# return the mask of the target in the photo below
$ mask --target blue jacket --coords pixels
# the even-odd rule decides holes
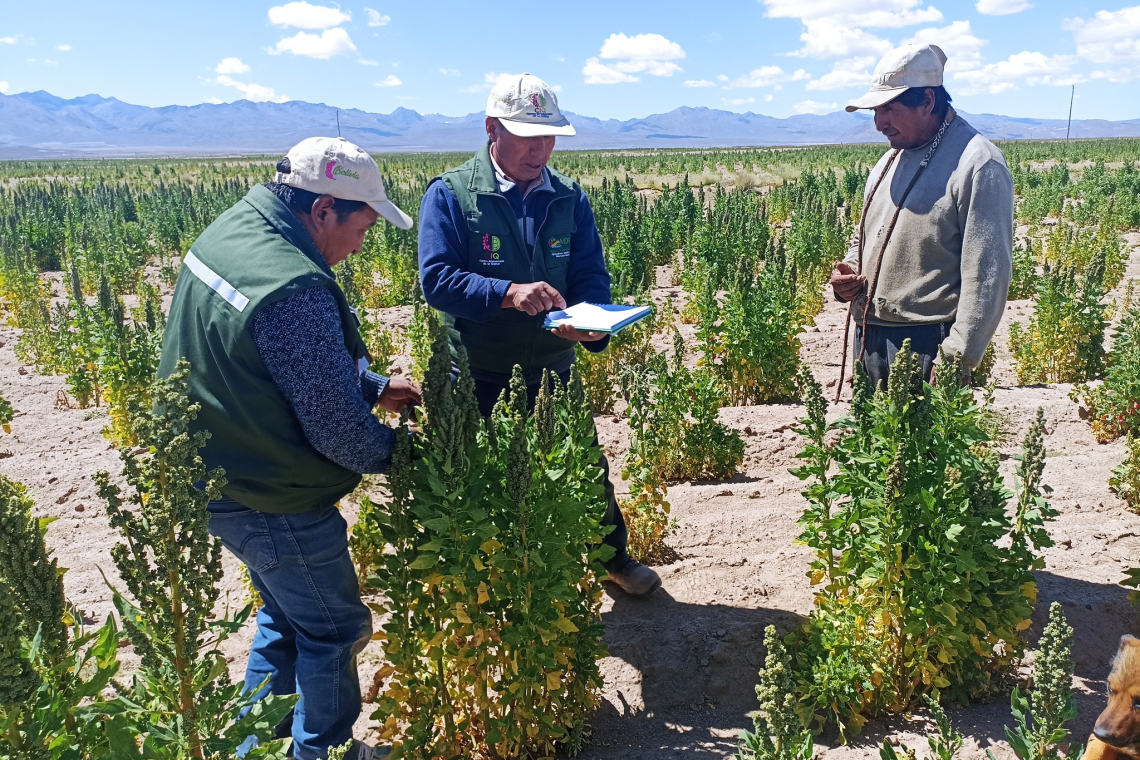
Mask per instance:
[[[430,184],[422,200],[419,221],[419,269],[425,300],[431,306],[443,312],[474,321],[485,321],[502,311],[502,302],[512,281],[482,276],[467,269],[467,224],[457,200],[445,184],[437,179]],[[571,242],[567,292],[562,294],[568,306],[583,302],[611,303],[610,277],[606,269],[602,244],[588,199],[583,190],[575,218],[576,229]],[[542,219],[552,197],[551,193],[532,190],[525,199],[516,185],[502,194],[510,203],[525,233],[528,219]],[[594,353],[604,350],[610,339],[606,338],[582,345]],[[550,367],[552,371],[566,369]]]

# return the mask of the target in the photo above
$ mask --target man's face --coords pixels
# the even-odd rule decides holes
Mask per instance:
[[[495,119],[488,118],[487,123],[488,135],[494,144],[496,162],[508,177],[517,182],[529,182],[539,178],[550,159],[555,143],[555,136],[520,137],[511,133]]]
[[[927,103],[916,107],[910,107],[903,105],[896,100],[874,109],[874,121],[877,130],[887,138],[892,148],[901,149],[913,148],[923,144],[931,138],[930,131],[932,120],[936,121],[936,117],[932,117],[933,103],[932,91],[927,90]]]
[[[377,223],[380,215],[368,205],[350,214],[340,222],[332,206],[332,197],[324,196],[315,203],[311,217],[313,229],[310,231],[318,249],[330,266],[335,266],[352,255],[360,252],[367,232]]]

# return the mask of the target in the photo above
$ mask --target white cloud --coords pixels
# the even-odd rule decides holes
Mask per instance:
[[[1090,20],[1079,18],[1066,19],[1063,23],[1064,28],[1073,33],[1078,55],[1093,63],[1110,64],[1128,61],[1140,61],[1140,4],[1117,11],[1100,11]]]
[[[969,21],[956,21],[948,26],[940,28],[927,28],[920,30],[912,37],[904,40],[902,44],[937,44],[947,56],[946,71],[951,73],[975,69],[982,65],[981,49],[987,42],[973,35]]]
[[[774,96],[770,93],[765,97],[765,102],[770,102],[772,101]]]
[[[365,8],[365,12],[368,17],[368,26],[373,27],[377,27],[384,26],[390,23],[391,17],[383,14],[371,8]]]
[[[683,86],[689,88],[702,88],[715,87],[717,86],[715,82],[707,80],[687,80],[683,82]]]
[[[748,74],[737,78],[726,85],[724,89],[747,88],[756,88],[777,85],[782,82],[810,79],[810,75],[804,69],[799,69],[792,73],[788,73],[778,66],[769,65],[753,70]]]
[[[326,59],[336,56],[351,57],[357,55],[357,49],[343,28],[327,29],[319,35],[300,32],[291,37],[280,40],[275,47],[268,50],[272,54],[280,54],[286,52],[318,59]]]
[[[240,82],[225,75],[220,75],[214,80],[217,84],[236,89],[244,95],[245,99],[255,102],[271,102],[280,103],[289,100],[288,96],[278,95],[273,88],[256,84]]]
[[[956,72],[954,80],[964,82],[963,94],[974,94],[982,92],[996,94],[1017,89],[1022,84],[1030,86],[1043,84],[1054,85],[1067,85],[1083,81],[1082,76],[1069,74],[1074,62],[1074,56],[1062,55],[1047,56],[1039,52],[1024,51],[1011,56],[1007,59],[972,70]]]
[[[13,45],[17,43],[17,37],[13,36],[7,36],[3,37],[0,37],[0,44],[8,44]]]
[[[58,61],[51,59],[47,59],[45,58],[43,62],[45,66],[55,67],[59,65]]]
[[[1020,12],[1033,6],[1026,0],[978,0],[975,6],[978,12],[985,15],[1008,15]]]
[[[293,27],[303,29],[325,29],[336,26],[351,20],[351,14],[342,11],[337,7],[316,6],[301,0],[297,2],[290,2],[280,6],[275,6],[269,9],[268,16],[271,23],[281,27]]]
[[[720,75],[717,75],[716,79],[721,82],[726,82],[730,81],[728,76],[723,74],[718,74]]]
[[[56,50],[63,52],[68,52],[72,49],[70,44],[61,44],[56,46]]]
[[[871,54],[879,57],[894,47],[891,42],[865,30],[848,24],[842,20],[820,19],[805,22],[806,29],[800,38],[804,43],[803,47],[788,55],[821,59]]]
[[[582,71],[587,84],[608,84],[639,81],[638,77],[631,75],[641,73],[663,77],[682,71],[681,67],[673,61],[685,58],[686,54],[680,45],[658,34],[639,34],[631,37],[621,33],[613,34],[604,41],[598,57],[588,59]]]
[[[11,85],[6,81],[0,81],[0,93],[7,93]]]
[[[375,83],[375,86],[380,87],[396,87],[402,85],[402,81],[394,75],[389,74],[383,81]]]
[[[901,28],[923,23],[936,23],[943,19],[942,13],[933,6],[921,7],[921,0],[763,0],[769,17],[799,19],[805,27],[800,37],[803,47],[788,54],[800,57],[823,58],[839,58],[860,55],[881,55],[893,47],[890,41],[868,32],[863,28]]]
[[[721,98],[722,102],[728,105],[738,106],[746,104],[755,103],[755,97],[750,97],[748,98],[737,98],[733,99],[725,98]]]
[[[492,89],[499,81],[509,78],[514,77],[519,75],[497,72],[487,72],[484,76],[484,82],[467,88],[464,91],[473,93]]]
[[[611,84],[640,81],[637,77],[632,76],[617,69],[603,64],[598,58],[594,57],[587,60],[582,70],[586,84]]]
[[[687,55],[680,45],[658,34],[641,34],[631,37],[619,32],[612,35],[604,41],[600,54],[602,59],[616,59],[652,61],[684,59]]]
[[[454,77],[460,76],[460,70],[456,69],[451,69],[442,67],[439,69],[439,73],[445,76]]]
[[[361,65],[370,66],[377,66],[378,62],[374,60],[360,58],[357,62]]]
[[[857,56],[835,62],[831,71],[818,78],[808,82],[805,89],[810,90],[830,90],[856,88],[863,88],[868,87],[872,79],[871,70],[876,62],[876,58],[872,56]]]
[[[215,96],[210,96],[212,97],[207,98],[205,102],[211,104],[219,105],[224,103],[223,100]]]
[[[1140,67],[1134,68],[1122,67],[1114,69],[1095,70],[1090,74],[1090,78],[1096,80],[1103,80],[1117,84],[1129,82],[1140,77]]]
[[[796,114],[810,114],[823,115],[834,111],[838,109],[838,103],[829,103],[819,102],[812,100],[806,100],[795,104],[792,108]]]
[[[252,69],[237,57],[226,57],[215,68],[215,72],[219,74],[239,74],[248,72]]]
[[[921,8],[922,0],[762,0],[768,9],[766,15],[775,18],[798,18],[805,22],[822,19],[841,20],[851,25],[880,28],[898,28],[923,23],[932,23],[942,20],[942,13],[932,6]]]

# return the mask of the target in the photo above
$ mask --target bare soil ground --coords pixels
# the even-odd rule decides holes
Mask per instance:
[[[747,451],[741,473],[729,482],[679,484],[668,491],[680,527],[670,543],[678,556],[660,570],[665,586],[649,598],[636,600],[611,587],[602,607],[610,656],[601,664],[606,681],[591,743],[581,756],[592,760],[732,756],[739,730],[750,727],[758,669],[763,660],[762,632],[769,623],[788,632],[812,610],[812,592],[805,574],[811,556],[805,548],[792,545],[803,504],[799,481],[788,473],[801,444],[791,427],[804,412],[799,404],[723,409],[722,420],[746,433]],[[1031,314],[1031,302],[1011,302],[997,337],[996,406],[1006,421],[1003,473],[1009,478],[1020,441],[1039,406],[1048,418],[1046,481],[1061,515],[1049,528],[1058,545],[1046,552],[1047,569],[1037,576],[1041,592],[1032,635],[1037,637],[1050,602],[1060,601],[1076,631],[1074,653],[1081,695],[1072,737],[1083,740],[1103,706],[1104,678],[1121,634],[1140,634],[1140,616],[1117,583],[1140,554],[1140,518],[1108,492],[1109,473],[1124,457],[1124,444],[1098,445],[1063,385],[1016,386],[1007,346],[1008,325]],[[99,470],[119,471],[118,455],[99,433],[106,420],[100,413],[56,406],[64,378],[38,376],[14,357],[17,330],[0,326],[0,392],[17,408],[12,434],[0,442],[0,472],[28,484],[40,515],[59,518],[49,529],[49,543],[64,567],[68,595],[91,623],[101,623],[111,611],[110,594],[98,570],[115,577],[108,549],[116,541],[89,475]],[[950,712],[956,725],[967,737],[962,760],[980,760],[988,748],[999,758],[1012,758],[1001,728],[1011,720],[1007,697]],[[919,713],[875,721],[848,746],[839,747],[829,735],[819,739],[817,754],[841,760],[876,757],[884,736],[896,736],[912,746],[920,745],[928,724]],[[828,391],[833,393],[840,362],[844,307],[831,301],[803,339],[802,355]],[[612,461],[621,462],[626,431],[621,419],[598,417],[599,433]],[[226,645],[234,675],[240,678],[252,633],[250,626]],[[236,561],[227,555],[222,584],[231,605],[245,598]],[[362,659],[361,676],[367,686],[381,658],[371,646]],[[1140,276],[1140,236],[1129,236],[1134,249],[1128,277]],[[407,325],[407,307],[382,314],[391,327]],[[367,740],[371,733],[367,704],[356,735]],[[847,409],[843,402],[832,410],[836,417]]]

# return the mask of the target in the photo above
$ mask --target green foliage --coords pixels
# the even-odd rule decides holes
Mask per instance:
[[[1129,433],[1127,441],[1127,453],[1123,462],[1114,469],[1109,481],[1110,491],[1123,501],[1131,509],[1136,510],[1140,504],[1140,440]]]
[[[437,329],[424,383],[422,428],[413,434],[401,424],[386,487],[391,499],[362,513],[359,537],[376,542],[371,586],[388,600],[376,610],[391,615],[380,634],[388,663],[380,675],[388,679],[375,705],[383,739],[394,744],[394,758],[550,756],[558,747],[574,752],[584,739],[602,681],[596,661],[606,652],[601,641],[599,563],[613,554],[601,542],[604,505],[598,449],[584,389],[575,374],[566,388],[546,375],[533,413],[528,414],[525,383],[518,371],[487,422],[479,414],[465,354],[459,354],[459,381],[451,380],[451,352],[446,332]]]
[[[893,365],[887,389],[871,393],[865,373],[857,372],[851,416],[829,425],[823,415],[826,408],[818,383],[804,379],[809,417],[800,426],[807,443],[800,456],[807,463],[792,472],[808,483],[799,541],[816,551],[808,576],[820,587],[812,616],[788,642],[797,652],[797,688],[804,717],[858,732],[867,718],[886,710],[905,711],[921,693],[962,702],[994,691],[1019,659],[1037,592],[1032,572],[1044,566],[1036,551],[1052,544],[1042,525],[1056,514],[1042,498],[1043,418],[1040,414],[1028,433],[1017,474],[1018,494],[1012,517],[1005,510],[1009,496],[998,473],[998,458],[981,426],[982,411],[969,388],[959,385],[960,365],[947,362],[938,367],[939,385],[924,384],[920,365],[906,344]]]
[[[926,694],[924,698],[938,733],[929,733],[927,739],[930,752],[930,760],[952,760],[957,752],[962,747],[964,739],[960,732],[954,730],[948,715],[937,700]],[[898,754],[889,741],[885,740],[879,752],[881,760],[900,760]],[[900,745],[906,758],[911,759],[915,757],[915,752],[904,745]]]
[[[119,637],[113,620],[109,620],[97,633],[86,633],[64,598],[61,570],[47,552],[43,538],[49,520],[37,520],[32,516],[33,505],[22,485],[0,476],[0,757],[4,760],[84,760],[104,757],[105,739],[99,721],[90,719],[90,704],[111,681],[119,666],[116,659]]]
[[[651,316],[611,337],[606,349],[599,353],[589,351],[576,343],[576,365],[594,414],[611,414],[615,412],[614,403],[617,398],[616,387],[621,367],[628,365],[639,365],[647,363],[656,351],[652,343],[654,336],[673,326],[674,313],[671,309],[655,309]]]
[[[1079,757],[1083,750],[1083,745],[1066,743],[1068,732],[1064,725],[1077,716],[1077,706],[1072,683],[1074,666],[1071,655],[1073,629],[1068,625],[1060,604],[1054,601],[1050,607],[1049,622],[1044,629],[1034,659],[1033,686],[1028,696],[1022,693],[1020,686],[1014,688],[1011,698],[1011,707],[1016,724],[1015,728],[1005,727],[1006,738],[1019,760],[1056,760]],[[987,750],[987,757],[994,760],[993,753]]]
[[[1033,239],[1023,244],[1019,241],[1014,247],[1012,254],[1012,278],[1008,293],[1008,300],[1018,300],[1031,298],[1036,294],[1040,279],[1037,272],[1038,258],[1034,245]]]
[[[700,323],[698,334],[703,355],[702,362],[722,384],[725,405],[738,406],[785,401],[794,396],[796,375],[799,368],[799,334],[801,327],[798,312],[795,268],[777,258],[767,262],[758,277],[745,271],[729,285],[721,303],[716,294],[716,283],[710,279],[699,303]]]
[[[706,368],[691,369],[685,365],[684,345],[679,332],[675,332],[672,362],[662,353],[652,353],[643,362],[621,366],[618,380],[628,404],[626,412],[630,428],[630,444],[621,474],[629,483],[629,499],[622,504],[629,531],[629,551],[637,560],[651,562],[661,558],[665,552],[664,541],[676,526],[668,516],[667,482],[705,478],[724,479],[733,476],[743,459],[744,443],[738,431],[730,429],[718,420],[722,390],[719,382]]]
[[[1103,367],[1103,339],[1106,326],[1105,307],[1100,302],[1105,293],[1103,251],[1098,251],[1088,269],[1079,277],[1075,268],[1046,265],[1038,287],[1035,311],[1027,329],[1017,322],[1010,326],[1009,345],[1014,357],[1018,380],[1023,384],[1047,382],[1082,382],[1100,377]]]
[[[742,731],[738,760],[810,760],[814,755],[814,746],[811,732],[805,729],[796,710],[794,667],[792,658],[780,639],[773,625],[765,628],[764,643],[767,652],[756,693],[761,707],[753,716],[754,732]]]
[[[1092,386],[1084,383],[1073,388],[1069,397],[1086,407],[1082,416],[1087,416],[1098,441],[1103,443],[1111,441],[1124,434],[1135,435],[1140,433],[1140,308],[1132,308],[1125,311],[1115,332],[1112,351],[1107,358],[1103,384]]]
[[[131,491],[126,500],[105,471],[94,476],[112,523],[125,540],[112,548],[113,559],[131,599],[116,591],[113,596],[127,636],[142,660],[128,689],[111,704],[127,720],[125,744],[142,746],[123,756],[204,760],[230,758],[247,736],[254,734],[268,743],[257,751],[266,757],[284,753],[283,742],[271,742],[273,727],[286,715],[296,697],[269,696],[252,705],[241,684],[231,684],[220,643],[244,622],[249,610],[213,622],[209,621],[219,594],[215,581],[221,577],[221,543],[208,535],[208,502],[220,496],[225,474],[219,470],[207,471],[198,453],[210,436],[206,431],[190,432],[190,424],[200,408],[185,396],[190,367],[184,360],[170,377],[156,381],[150,394],[155,406],[133,398],[129,404],[130,423],[144,452],[122,452],[123,476]],[[251,711],[243,718],[238,715],[248,705]]]

